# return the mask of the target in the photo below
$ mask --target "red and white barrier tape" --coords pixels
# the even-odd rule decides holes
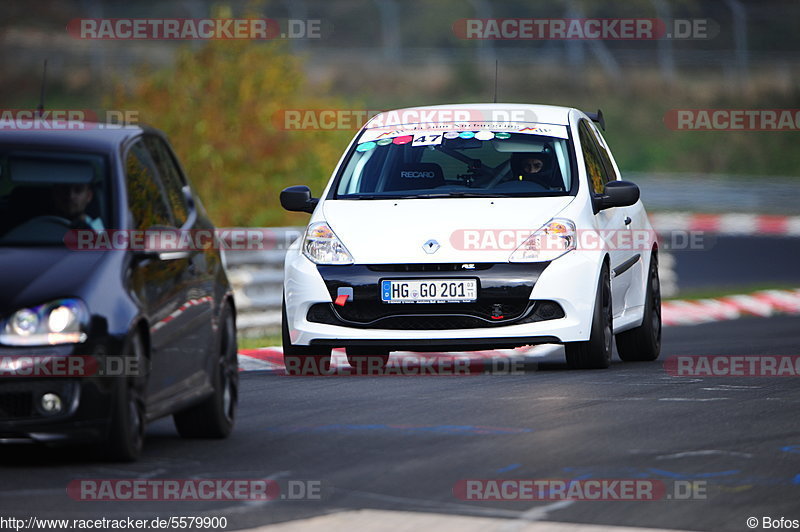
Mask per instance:
[[[705,231],[723,235],[749,235],[800,236],[800,216],[794,216],[732,213],[724,214],[710,214],[679,212],[652,213],[649,217],[654,229],[661,233],[673,231]]]
[[[738,295],[696,300],[671,300],[662,302],[662,322],[664,326],[677,325],[688,325],[736,319],[745,315],[768,316],[779,313],[800,314],[800,289],[792,290],[766,290],[744,295]]]

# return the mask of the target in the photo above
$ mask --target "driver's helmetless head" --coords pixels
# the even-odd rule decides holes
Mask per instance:
[[[86,208],[93,198],[93,193],[89,184],[69,184],[67,185],[57,185],[52,188],[52,192],[53,202],[58,212],[63,216],[72,220],[82,216],[85,212]]]

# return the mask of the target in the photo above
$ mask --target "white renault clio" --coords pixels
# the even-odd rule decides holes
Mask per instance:
[[[333,347],[345,347],[349,362],[387,363],[390,351],[455,351],[507,348],[544,343],[564,343],[567,362],[574,368],[604,368],[610,366],[613,335],[622,361],[653,360],[659,356],[661,333],[657,243],[635,184],[621,180],[617,165],[595,122],[604,127],[602,114],[561,107],[511,104],[475,104],[406,109],[378,114],[358,132],[338,164],[321,198],[313,198],[307,186],[293,186],[280,193],[284,209],[312,213],[306,233],[289,248],[284,265],[283,350],[287,368],[299,368],[305,357],[327,357]]]

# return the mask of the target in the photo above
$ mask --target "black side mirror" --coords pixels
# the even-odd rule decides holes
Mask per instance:
[[[296,185],[284,189],[280,194],[280,202],[283,208],[289,211],[313,213],[314,210],[319,201],[319,198],[312,198],[310,189],[306,186],[302,185]]]
[[[598,212],[601,210],[613,207],[621,207],[633,205],[639,200],[640,195],[640,191],[637,185],[631,182],[625,181],[612,181],[606,184],[604,195],[600,196],[595,199],[595,208]]]

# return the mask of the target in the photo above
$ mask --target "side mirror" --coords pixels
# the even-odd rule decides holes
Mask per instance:
[[[604,195],[595,199],[595,207],[597,211],[613,207],[621,207],[633,205],[639,200],[640,195],[640,191],[637,185],[631,182],[625,181],[610,181],[606,186]]]
[[[319,201],[319,198],[312,198],[310,189],[306,186],[302,185],[296,185],[284,189],[280,194],[280,202],[283,208],[289,211],[313,213],[314,210]]]

